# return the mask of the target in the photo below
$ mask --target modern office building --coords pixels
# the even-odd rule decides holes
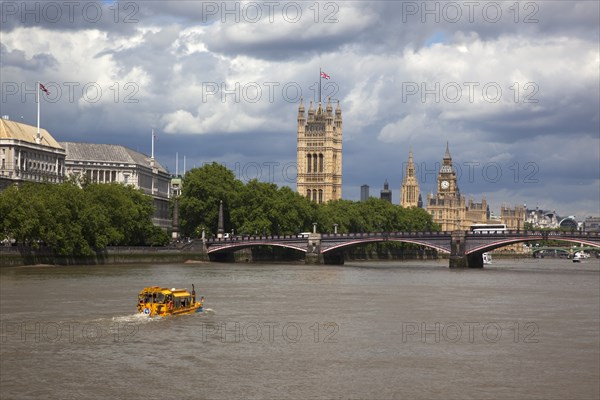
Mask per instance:
[[[364,185],[361,186],[360,198],[361,202],[364,202],[368,200],[369,196],[369,185],[364,184]]]

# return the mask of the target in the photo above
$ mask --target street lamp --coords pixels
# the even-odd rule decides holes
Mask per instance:
[[[337,232],[338,224],[334,224],[334,234],[335,234],[339,233]]]

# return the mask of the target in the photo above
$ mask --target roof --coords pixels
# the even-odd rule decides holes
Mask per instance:
[[[163,288],[156,286],[152,286],[154,287],[147,287],[143,289],[140,293],[140,294],[149,293],[156,293],[171,294],[175,297],[182,297],[189,296],[192,294],[186,289],[177,289],[173,288],[171,289],[167,288]]]
[[[37,127],[14,121],[5,119],[0,119],[0,139],[11,139],[23,141],[36,144]],[[51,147],[57,149],[63,149],[47,130],[40,128],[41,141],[40,145]]]
[[[133,150],[121,145],[85,143],[77,142],[59,142],[66,151],[66,161],[108,162],[112,163],[135,164],[150,168],[150,164],[151,158],[144,154]],[[166,169],[159,163],[155,159],[155,166],[161,172],[167,173]]]

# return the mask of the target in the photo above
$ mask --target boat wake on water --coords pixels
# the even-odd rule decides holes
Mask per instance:
[[[112,322],[123,323],[148,323],[154,321],[160,320],[162,318],[158,316],[151,316],[144,314],[136,313],[132,314],[120,316],[116,316],[112,317]]]
[[[149,323],[153,321],[159,321],[163,319],[163,316],[152,315],[148,315],[141,313],[137,313],[133,314],[116,316],[112,317],[112,322],[119,323],[139,323],[143,324],[145,323]],[[194,314],[207,315],[212,315],[216,314],[216,311],[210,308],[206,308],[201,312]]]

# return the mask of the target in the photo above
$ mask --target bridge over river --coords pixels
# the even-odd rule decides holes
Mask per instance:
[[[240,236],[228,238],[206,239],[203,243],[210,258],[216,258],[224,253],[231,253],[244,248],[259,246],[274,246],[293,249],[305,253],[306,263],[343,264],[345,248],[364,244],[382,242],[395,242],[410,243],[435,249],[439,252],[449,254],[449,268],[483,268],[483,253],[505,246],[516,243],[546,240],[554,240],[581,244],[592,247],[600,247],[600,235],[596,232],[588,232],[530,231],[514,230],[512,231],[478,232],[463,231],[441,232],[395,232],[322,234],[314,232],[309,234],[274,236]]]

